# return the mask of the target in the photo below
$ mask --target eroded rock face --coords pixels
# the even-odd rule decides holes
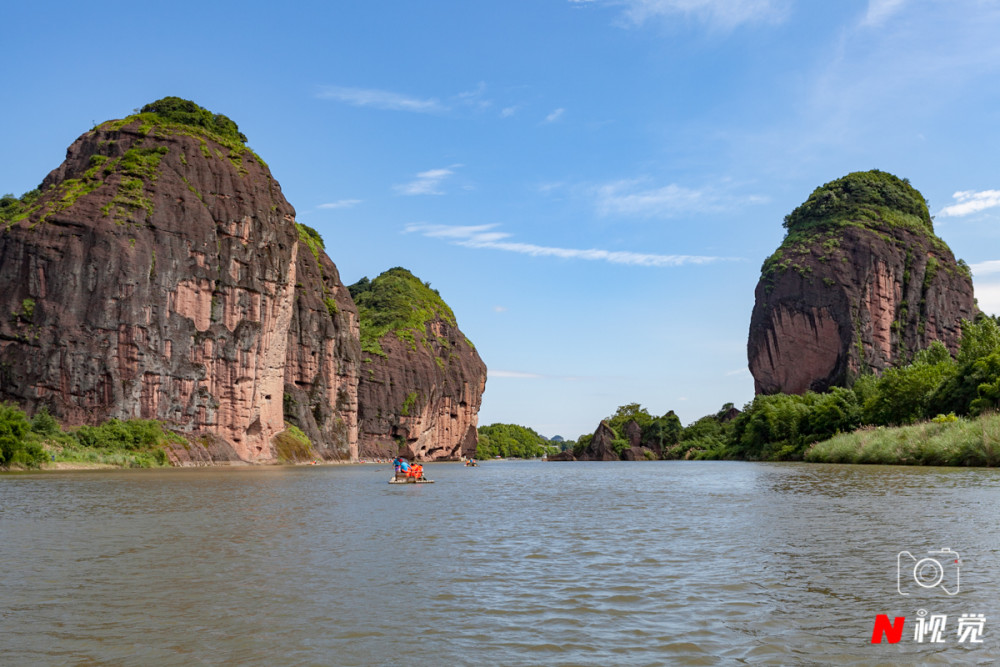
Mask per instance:
[[[349,457],[356,452],[356,385],[358,345],[353,307],[328,257],[315,258],[299,239],[292,209],[265,165],[250,152],[219,143],[211,135],[148,124],[138,120],[107,123],[81,137],[68,149],[66,161],[43,181],[38,203],[0,237],[0,309],[13,315],[0,319],[0,395],[32,411],[43,406],[67,424],[97,423],[112,417],[158,419],[192,437],[212,436],[193,459],[218,457],[253,462],[275,460],[271,437],[284,430],[283,401],[288,385],[297,404],[308,407],[302,421],[326,456]],[[320,295],[331,295],[338,312],[330,313]]]
[[[803,230],[792,228],[781,249],[765,263],[764,273],[756,288],[748,345],[749,364],[757,393],[799,393],[849,385],[860,374],[909,363],[914,353],[938,339],[953,353],[958,350],[962,319],[972,319],[975,313],[971,276],[941,240],[934,236],[925,205],[919,218],[926,226],[889,224],[889,209],[876,193],[877,205],[869,205],[864,198],[850,201],[866,213],[857,217],[864,223],[820,225]],[[851,175],[826,186],[835,194],[834,201],[843,202],[845,186],[850,196]],[[893,177],[879,172],[868,172],[878,185],[898,186]]]
[[[358,376],[360,353],[357,310],[332,261],[321,250],[314,254],[304,243],[296,259],[297,286],[291,323],[288,333],[284,405],[287,418],[301,428],[314,444],[314,450],[325,459],[354,460],[358,458]]]
[[[416,460],[448,460],[474,456],[478,440],[478,414],[486,380],[486,366],[457,326],[436,318],[426,324],[426,336],[416,336],[413,342],[399,338],[391,333],[380,339],[385,356],[363,353],[359,385],[359,452],[362,457],[390,457],[398,453]]]

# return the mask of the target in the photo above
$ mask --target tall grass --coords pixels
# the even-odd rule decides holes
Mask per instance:
[[[804,460],[813,462],[961,466],[1000,466],[1000,414],[993,413],[974,419],[959,419],[954,421],[928,422],[896,428],[866,427],[851,433],[839,435],[810,447],[805,453]]]

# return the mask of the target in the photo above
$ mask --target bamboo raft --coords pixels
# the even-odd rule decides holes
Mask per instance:
[[[417,478],[408,477],[404,474],[398,474],[391,477],[388,483],[391,484],[431,484],[435,482],[424,477]]]

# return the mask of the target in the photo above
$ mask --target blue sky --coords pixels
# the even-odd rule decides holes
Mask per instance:
[[[674,409],[686,424],[730,401],[740,406],[754,395],[745,355],[748,326],[760,264],[782,240],[781,219],[820,185],[852,171],[879,168],[909,179],[929,199],[938,234],[972,267],[982,309],[1000,314],[1000,2],[993,0],[447,0],[290,3],[41,2],[4,4],[3,103],[0,107],[0,191],[21,195],[60,163],[70,142],[90,127],[166,95],[183,96],[236,121],[277,178],[301,221],[318,229],[346,283],[402,265],[440,290],[490,369],[480,423],[513,422],[574,439],[624,403],[640,402],[655,415]]]

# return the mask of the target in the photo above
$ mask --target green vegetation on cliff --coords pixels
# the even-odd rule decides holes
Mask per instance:
[[[154,211],[149,188],[158,178],[160,161],[169,149],[165,146],[143,146],[135,145],[119,158],[98,154],[90,156],[89,168],[78,178],[68,178],[42,191],[34,189],[17,198],[9,193],[0,198],[0,223],[9,226],[26,219],[33,214],[39,214],[33,224],[42,223],[51,215],[70,208],[79,198],[103,186],[110,175],[119,172],[120,178],[114,197],[102,207],[102,213],[120,224],[130,223],[137,212],[144,211],[147,217]],[[119,120],[108,121],[94,129],[117,130],[134,125],[140,134],[164,137],[176,134],[192,136],[200,140],[203,156],[213,157],[207,139],[228,150],[213,153],[216,158],[229,160],[242,175],[248,173],[242,161],[247,156],[267,166],[246,144],[246,136],[240,132],[235,122],[223,115],[213,113],[190,101],[175,97],[166,97],[143,107],[136,113]],[[187,164],[186,157],[181,155],[182,163]]]
[[[236,123],[224,115],[213,113],[191,101],[176,97],[168,96],[144,106],[140,111],[140,115],[149,114],[143,120],[149,120],[154,117],[162,123],[182,125],[197,128],[231,142],[246,143],[247,138],[239,129]]]
[[[842,229],[849,227],[865,229],[887,241],[896,242],[894,231],[904,229],[924,237],[934,250],[951,255],[947,245],[935,235],[927,203],[921,193],[910,185],[909,181],[879,170],[854,172],[816,188],[806,201],[785,217],[783,224],[787,232],[782,244],[763,264],[762,275],[766,279],[791,268],[805,274],[811,271],[809,264],[803,260],[810,255],[817,255],[818,261],[827,261],[837,255]],[[968,274],[967,267],[959,261],[959,269]]]
[[[365,277],[348,288],[358,308],[362,351],[386,357],[380,342],[386,335],[392,334],[409,343],[414,350],[418,340],[426,341],[429,334],[426,330],[427,323],[436,319],[442,320],[452,326],[457,326],[453,312],[443,300],[437,290],[431,289],[429,283],[422,282],[406,269],[396,266],[372,280]]]
[[[319,233],[311,227],[302,223],[296,223],[296,226],[300,242],[306,245],[313,255],[315,259],[319,262],[320,253],[325,250],[325,245],[323,240]]]
[[[242,173],[247,173],[241,161],[246,153],[263,166],[267,165],[246,144],[247,138],[239,129],[236,123],[224,115],[214,113],[189,100],[170,96],[145,105],[138,112],[119,120],[105,122],[96,129],[117,130],[137,123],[137,130],[143,135],[166,136],[173,134],[182,134],[198,138],[201,142],[201,152],[206,157],[212,157],[213,153],[205,142],[205,138],[228,149],[229,153],[216,153],[216,157],[227,159]]]
[[[806,201],[785,217],[783,225],[790,233],[826,230],[848,224],[862,224],[873,228],[890,227],[905,227],[933,234],[933,226],[925,198],[907,180],[879,170],[854,172],[816,188]]]

